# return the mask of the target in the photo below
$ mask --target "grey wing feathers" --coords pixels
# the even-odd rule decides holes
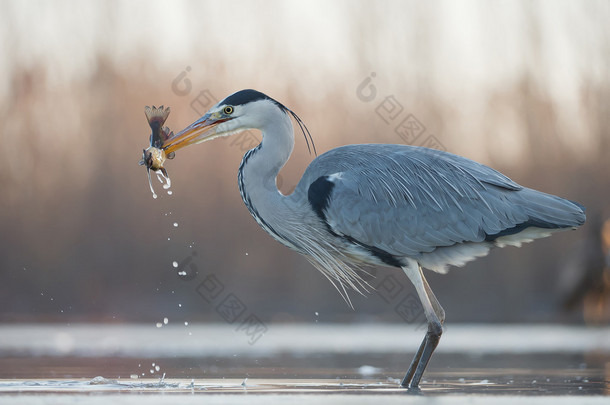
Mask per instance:
[[[336,234],[383,251],[393,256],[419,258],[440,248],[461,244],[471,250],[463,254],[478,256],[485,254],[468,243],[491,242],[503,236],[508,245],[513,243],[507,238],[528,228],[552,229],[578,226],[584,222],[584,211],[581,206],[560,198],[522,187],[497,171],[468,159],[444,152],[418,147],[402,145],[373,145],[352,145],[334,149],[315,160],[305,173],[299,187],[306,187],[320,177],[325,177],[333,186],[322,214],[330,229]],[[450,264],[463,264],[463,259],[445,261]]]

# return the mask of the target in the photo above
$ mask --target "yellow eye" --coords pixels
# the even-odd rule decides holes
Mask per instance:
[[[226,106],[223,111],[225,114],[229,115],[233,113],[234,109],[232,106]]]

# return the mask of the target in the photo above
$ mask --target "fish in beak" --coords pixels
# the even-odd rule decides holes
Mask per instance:
[[[153,107],[145,106],[145,112],[149,125],[151,128],[151,134],[149,138],[150,144],[148,148],[143,150],[143,159],[138,163],[141,165],[146,165],[147,168],[155,171],[163,168],[163,164],[167,158],[172,159],[175,154],[169,154],[162,150],[161,147],[166,140],[174,135],[172,131],[167,127],[163,126],[168,117],[170,112],[170,108],[165,108],[162,106],[158,108],[154,106]]]
[[[150,189],[155,199],[157,196],[152,186],[150,170],[154,171],[161,182],[164,183],[164,189],[169,189],[171,182],[166,170],[163,166],[166,159],[171,159],[176,155],[172,152],[168,153],[162,149],[162,144],[175,134],[167,127],[163,126],[168,117],[170,112],[170,108],[158,107],[160,108],[145,106],[145,114],[151,130],[151,134],[149,138],[150,146],[142,151],[142,158],[138,164],[146,166]]]
[[[199,119],[181,131],[175,134],[166,127],[163,126],[169,115],[170,111],[169,107],[164,109],[163,106],[157,108],[153,106],[152,108],[147,106],[145,112],[150,128],[151,126],[150,145],[148,148],[143,150],[142,158],[138,164],[145,166],[147,170],[149,185],[154,198],[158,198],[152,186],[150,170],[155,172],[164,189],[169,189],[171,182],[166,170],[163,165],[167,159],[172,159],[175,155],[175,151],[186,146],[202,142],[219,136],[216,131],[216,126],[231,119],[218,113],[207,113]],[[167,192],[171,195],[171,190]]]

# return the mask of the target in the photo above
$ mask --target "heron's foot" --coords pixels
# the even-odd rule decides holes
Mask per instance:
[[[422,396],[423,394],[423,393],[419,386],[416,386],[412,387],[408,387],[405,394],[417,396]]]

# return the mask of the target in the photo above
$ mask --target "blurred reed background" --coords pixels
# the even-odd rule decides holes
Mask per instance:
[[[0,138],[4,165],[0,173],[0,321],[112,321],[155,322],[167,317],[172,321],[223,321],[214,302],[207,302],[198,289],[210,276],[224,287],[218,298],[231,294],[263,321],[343,322],[355,320],[406,321],[395,308],[414,291],[404,276],[392,269],[376,269],[372,285],[396,279],[405,290],[391,298],[378,292],[364,298],[352,293],[355,311],[349,309],[327,281],[307,261],[269,238],[253,221],[238,195],[236,175],[241,156],[259,134],[215,141],[183,150],[167,166],[173,181],[173,195],[151,198],[144,169],[137,164],[150,133],[143,111],[145,105],[170,105],[172,110],[167,126],[177,131],[194,120],[217,100],[245,87],[260,90],[289,106],[306,122],[320,152],[348,143],[432,143],[447,150],[488,164],[522,184],[578,201],[588,207],[589,223],[577,232],[567,232],[517,249],[508,247],[444,276],[430,274],[429,280],[452,322],[608,321],[608,302],[597,295],[587,316],[579,309],[591,290],[608,291],[609,277],[600,255],[599,225],[608,217],[610,122],[610,3],[603,1],[427,2],[381,1],[202,1],[1,1],[0,28]],[[298,135],[294,155],[281,175],[281,189],[289,193],[312,158]],[[401,136],[394,129],[410,113],[421,126],[417,136]],[[564,303],[571,295],[574,309],[566,312]]]

